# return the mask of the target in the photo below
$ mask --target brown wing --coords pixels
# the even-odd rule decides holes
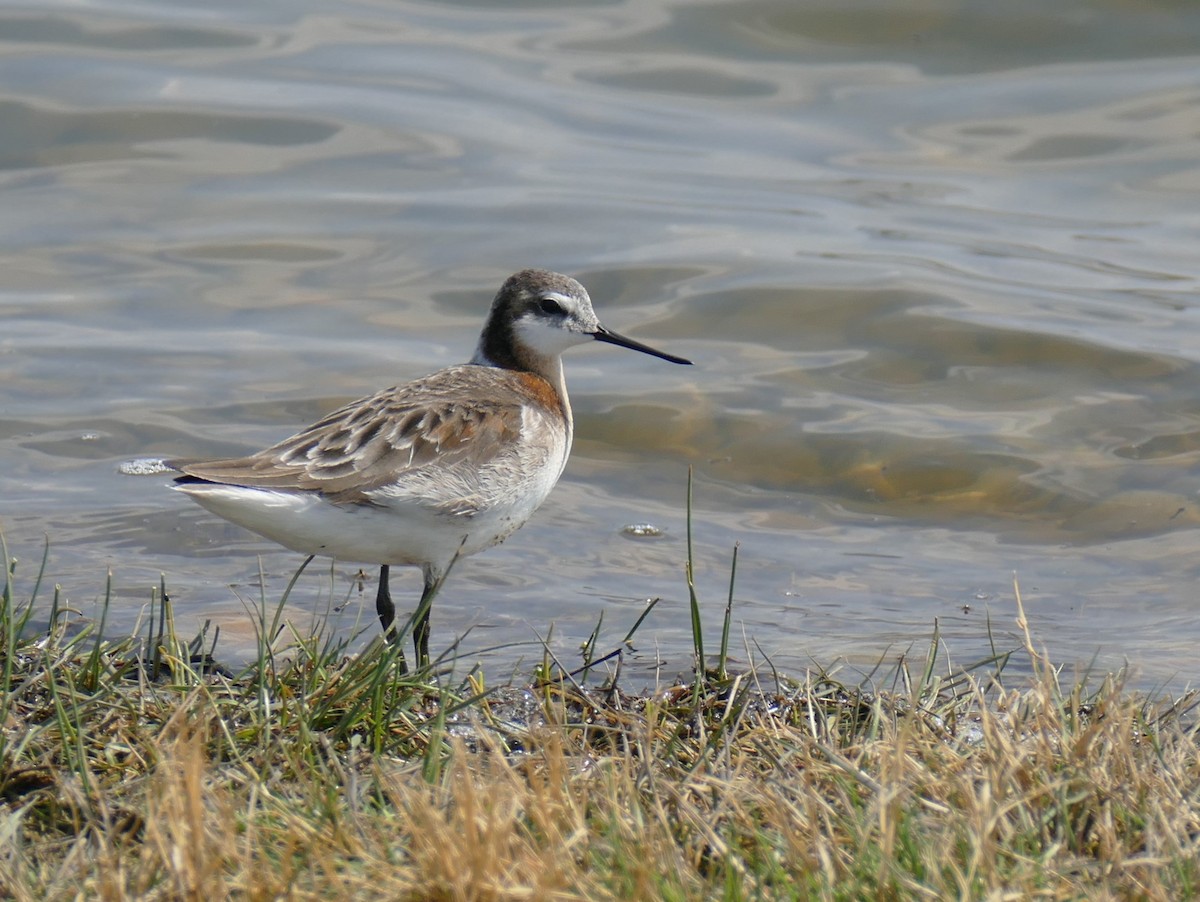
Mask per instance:
[[[372,490],[404,483],[409,478],[428,485],[428,467],[434,464],[445,482],[468,482],[502,458],[513,455],[525,421],[524,412],[531,403],[537,408],[544,399],[544,392],[530,393],[525,386],[526,375],[514,380],[512,372],[486,367],[464,366],[445,369],[421,380],[377,393],[333,412],[301,432],[258,453],[240,458],[200,461],[170,461],[169,465],[188,475],[178,481],[201,481],[286,490],[318,491],[337,502],[369,502]]]

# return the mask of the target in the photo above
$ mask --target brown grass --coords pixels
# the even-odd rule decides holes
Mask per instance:
[[[1060,685],[1057,673],[1025,638],[1034,676],[1013,689],[1000,668],[942,675],[897,673],[898,692],[866,691],[821,675],[802,683],[768,683],[755,671],[639,697],[559,680],[481,695],[476,678],[461,685],[399,673],[395,650],[379,643],[351,658],[337,645],[305,640],[285,659],[265,649],[257,663],[236,678],[205,671],[168,632],[158,678],[131,638],[94,645],[57,628],[49,635],[23,638],[10,582],[4,607],[0,715],[0,894],[17,899],[565,899],[971,899],[1193,898],[1200,888],[1200,760],[1190,698],[1151,700],[1124,690],[1117,676],[1090,688]]]

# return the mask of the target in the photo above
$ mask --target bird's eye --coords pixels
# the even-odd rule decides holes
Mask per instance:
[[[563,308],[559,302],[550,298],[544,298],[540,300],[540,309],[542,313],[549,315],[560,315],[564,313]]]

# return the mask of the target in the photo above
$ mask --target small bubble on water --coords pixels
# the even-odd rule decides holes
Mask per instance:
[[[153,475],[173,471],[161,459],[153,458],[140,458],[121,462],[117,468],[118,472],[124,475],[139,476]]]
[[[635,538],[656,538],[665,535],[664,530],[649,523],[638,523],[625,525],[621,531],[624,535]]]

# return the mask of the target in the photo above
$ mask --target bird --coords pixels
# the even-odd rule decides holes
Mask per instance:
[[[454,561],[499,543],[523,525],[548,496],[566,467],[575,428],[560,355],[569,348],[595,341],[630,349],[684,366],[692,363],[606,329],[596,316],[587,290],[572,277],[542,269],[524,269],[508,277],[495,295],[471,361],[450,367],[344,405],[292,436],[249,456],[223,459],[164,461],[179,474],[173,486],[213,513],[296,552],[380,566],[375,608],[386,638],[394,640],[411,625],[417,667],[429,666],[430,606]],[[416,609],[398,635],[389,584],[390,566],[420,567],[424,586]],[[400,649],[400,667],[408,670]]]

